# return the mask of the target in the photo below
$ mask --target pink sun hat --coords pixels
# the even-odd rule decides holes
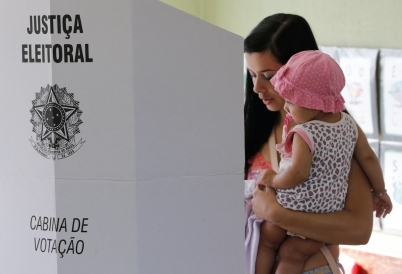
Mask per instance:
[[[345,78],[342,70],[335,60],[328,55],[317,50],[310,50],[297,53],[291,57],[287,63],[279,69],[271,81],[276,91],[285,99],[296,105],[311,109],[321,110],[325,112],[329,112],[336,113],[345,109],[344,102],[341,92],[345,85]]]

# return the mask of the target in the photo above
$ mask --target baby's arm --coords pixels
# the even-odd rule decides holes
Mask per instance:
[[[299,134],[294,133],[292,147],[292,163],[290,167],[281,173],[273,177],[270,187],[282,189],[288,188],[292,188],[304,182],[308,177],[310,173],[312,160],[312,155],[309,147]]]
[[[373,151],[369,145],[367,139],[365,135],[357,124],[358,134],[358,139],[354,151],[354,155],[357,160],[368,178],[373,192],[373,194],[376,198],[374,200],[374,208],[377,212],[377,217],[380,210],[382,213],[385,207],[384,217],[391,212],[392,208],[392,203],[387,193],[386,194],[385,184],[381,167],[378,159]]]
[[[374,193],[381,193],[385,192],[385,184],[383,178],[381,167],[377,157],[369,145],[366,137],[362,130],[357,125],[358,133],[358,139],[354,151],[354,155],[360,165],[368,178]]]

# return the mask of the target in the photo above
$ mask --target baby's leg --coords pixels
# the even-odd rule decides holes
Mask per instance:
[[[275,274],[279,274],[283,273],[286,274],[290,274],[294,273],[300,274],[303,270],[304,265],[308,258],[319,250],[325,243],[320,242],[310,239],[303,239],[299,237],[296,236],[292,237],[288,237],[283,243],[280,248],[279,253],[279,263]]]
[[[283,229],[269,222],[266,221],[261,224],[260,231],[260,237],[257,255],[256,262],[255,274],[266,274],[271,273],[276,260],[276,253],[284,239],[286,238],[286,230]]]

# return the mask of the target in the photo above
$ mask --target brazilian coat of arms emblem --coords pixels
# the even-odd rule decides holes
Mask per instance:
[[[74,99],[74,94],[67,92],[66,88],[60,88],[56,85],[53,86],[47,85],[46,89],[42,87],[39,93],[36,93],[36,97],[32,102],[32,108],[30,111],[32,116],[30,121],[33,125],[33,132],[37,134],[34,140],[32,136],[30,142],[33,147],[39,154],[48,159],[63,159],[68,157],[75,153],[85,142],[80,139],[77,143],[75,135],[80,134],[79,125],[83,123],[80,118],[83,112],[79,108],[79,102]]]

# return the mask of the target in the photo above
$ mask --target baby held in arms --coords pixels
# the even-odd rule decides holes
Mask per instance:
[[[350,115],[341,111],[345,109],[341,92],[345,84],[344,74],[338,64],[330,56],[319,51],[314,50],[297,53],[275,74],[271,81],[276,90],[286,101],[284,107],[287,113],[283,131],[283,142],[276,147],[281,154],[279,172],[268,182],[259,182],[267,187],[276,188],[278,202],[285,208],[300,211],[319,213],[328,213],[343,210],[348,187],[348,181],[351,161],[353,154],[369,179],[375,200],[375,209],[385,208],[384,216],[392,211],[392,203],[386,191],[381,169],[379,162],[369,145],[364,134]],[[276,273],[301,273],[305,262],[310,256],[318,251],[325,243],[310,239],[295,234],[266,221],[261,226],[261,231],[268,239],[269,245],[264,246],[267,250],[263,254],[270,254],[269,263],[265,265],[264,273],[269,273],[274,269],[276,253],[279,249],[279,259]]]

